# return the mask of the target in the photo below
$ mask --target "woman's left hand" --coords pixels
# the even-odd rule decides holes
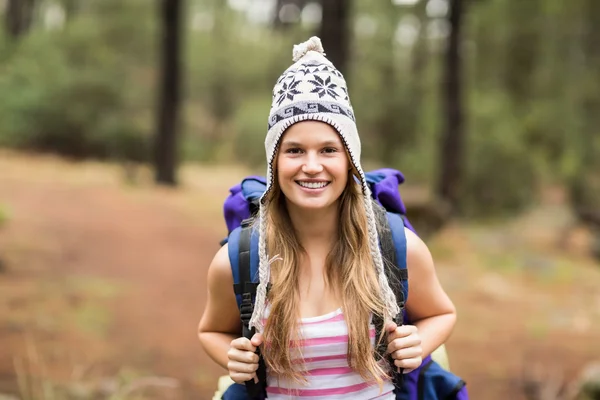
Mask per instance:
[[[418,332],[418,327],[411,325],[406,325],[398,326],[394,323],[390,323],[386,326],[388,334],[388,352],[394,360],[394,363],[397,367],[402,368],[405,374],[410,372],[419,367],[422,362],[422,354],[421,339]]]

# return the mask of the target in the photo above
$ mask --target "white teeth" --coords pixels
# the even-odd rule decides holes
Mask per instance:
[[[325,187],[328,183],[329,182],[306,182],[298,181],[297,183],[301,186],[306,188],[313,189],[317,189]]]

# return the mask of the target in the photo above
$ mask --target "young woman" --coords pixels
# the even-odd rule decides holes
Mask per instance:
[[[294,64],[285,71],[275,85],[265,146],[267,158],[267,189],[261,199],[259,215],[254,224],[259,233],[259,272],[260,278],[251,325],[258,331],[251,340],[241,337],[240,315],[232,288],[233,280],[226,244],[217,253],[208,271],[208,302],[199,326],[199,338],[206,352],[219,364],[228,370],[233,381],[240,383],[256,378],[259,357],[254,352],[259,345],[267,367],[267,392],[269,399],[290,398],[311,398],[394,399],[388,364],[376,359],[374,345],[379,339],[374,335],[373,315],[382,316],[386,320],[384,340],[396,366],[408,373],[419,366],[425,357],[447,340],[455,324],[456,316],[455,308],[438,281],[428,247],[415,235],[406,228],[408,274],[410,278],[410,294],[405,308],[412,325],[396,326],[392,321],[400,309],[385,276],[371,197],[360,162],[361,146],[343,75],[325,58],[319,38],[314,38],[294,48]]]

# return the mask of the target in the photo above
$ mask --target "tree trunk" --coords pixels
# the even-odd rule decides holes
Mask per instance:
[[[322,18],[319,33],[319,35],[328,58],[333,64],[342,74],[346,74],[349,55],[350,33],[350,0],[322,0]]]
[[[65,11],[65,16],[67,23],[73,19],[77,13],[79,9],[80,5],[80,0],[65,0],[63,4]]]
[[[378,31],[381,32],[378,42],[379,51],[383,54],[376,65],[380,78],[380,94],[387,100],[382,104],[376,125],[380,138],[380,147],[381,161],[387,165],[393,166],[398,149],[406,146],[408,142],[407,137],[412,133],[408,127],[404,105],[397,92],[401,89],[397,76],[395,53],[395,33],[399,17],[399,8],[389,0],[381,10],[382,15],[379,21]]]
[[[540,22],[538,17],[541,4],[535,0],[516,2],[506,2],[510,27],[507,40],[507,53],[505,58],[504,79],[505,86],[516,107],[520,111],[528,111],[523,109],[525,104],[532,100],[532,92],[537,63],[539,59]]]
[[[214,11],[214,22],[212,39],[215,44],[215,47],[221,50],[212,57],[212,65],[210,89],[211,109],[213,115],[219,126],[221,126],[235,113],[234,104],[234,95],[232,90],[230,61],[228,58],[227,50],[232,40],[230,29],[226,15],[228,8],[226,1],[220,0],[216,0]],[[211,139],[219,139],[221,129],[219,128],[214,130]]]
[[[423,95],[426,78],[426,74],[429,58],[429,49],[426,35],[429,18],[426,11],[427,1],[420,1],[415,7],[415,12],[419,20],[420,26],[417,38],[412,48],[411,61],[411,90],[410,94],[411,98],[411,103],[415,105],[415,109],[420,110],[421,108]]]
[[[23,35],[26,34],[30,27],[33,19],[34,5],[34,0],[8,0],[6,5],[5,22],[7,34],[14,39],[17,39]]]
[[[158,117],[154,151],[155,163],[155,179],[158,184],[177,185],[176,176],[178,145],[178,131],[179,127],[178,114],[180,99],[180,48],[181,16],[182,0],[162,0],[161,15],[163,25],[160,79],[158,105]]]
[[[446,124],[441,139],[440,156],[441,154],[440,175],[438,186],[438,193],[442,200],[447,201],[453,212],[458,210],[458,204],[464,172],[464,159],[465,135],[463,123],[462,80],[462,70],[460,50],[461,38],[462,18],[464,11],[464,0],[450,0],[449,21],[450,29],[445,56],[445,75],[442,88],[446,118]]]

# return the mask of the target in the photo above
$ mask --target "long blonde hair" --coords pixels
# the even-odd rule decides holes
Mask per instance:
[[[371,315],[383,315],[385,305],[381,297],[378,279],[370,249],[364,198],[351,170],[347,184],[339,200],[339,220],[338,239],[327,258],[325,267],[327,283],[340,298],[349,333],[348,350],[348,364],[367,381],[375,381],[381,386],[388,373],[385,364],[380,363],[380,356],[374,351],[369,334]],[[266,364],[275,376],[305,383],[303,364],[292,361],[302,355],[295,351],[301,346],[291,346],[292,342],[300,341],[298,325],[299,313],[299,261],[305,251],[298,240],[286,208],[285,198],[276,179],[267,206],[267,242],[268,254],[279,254],[282,259],[271,264],[271,286],[268,296],[270,314],[265,327],[263,352]],[[376,341],[383,341],[384,331]]]

